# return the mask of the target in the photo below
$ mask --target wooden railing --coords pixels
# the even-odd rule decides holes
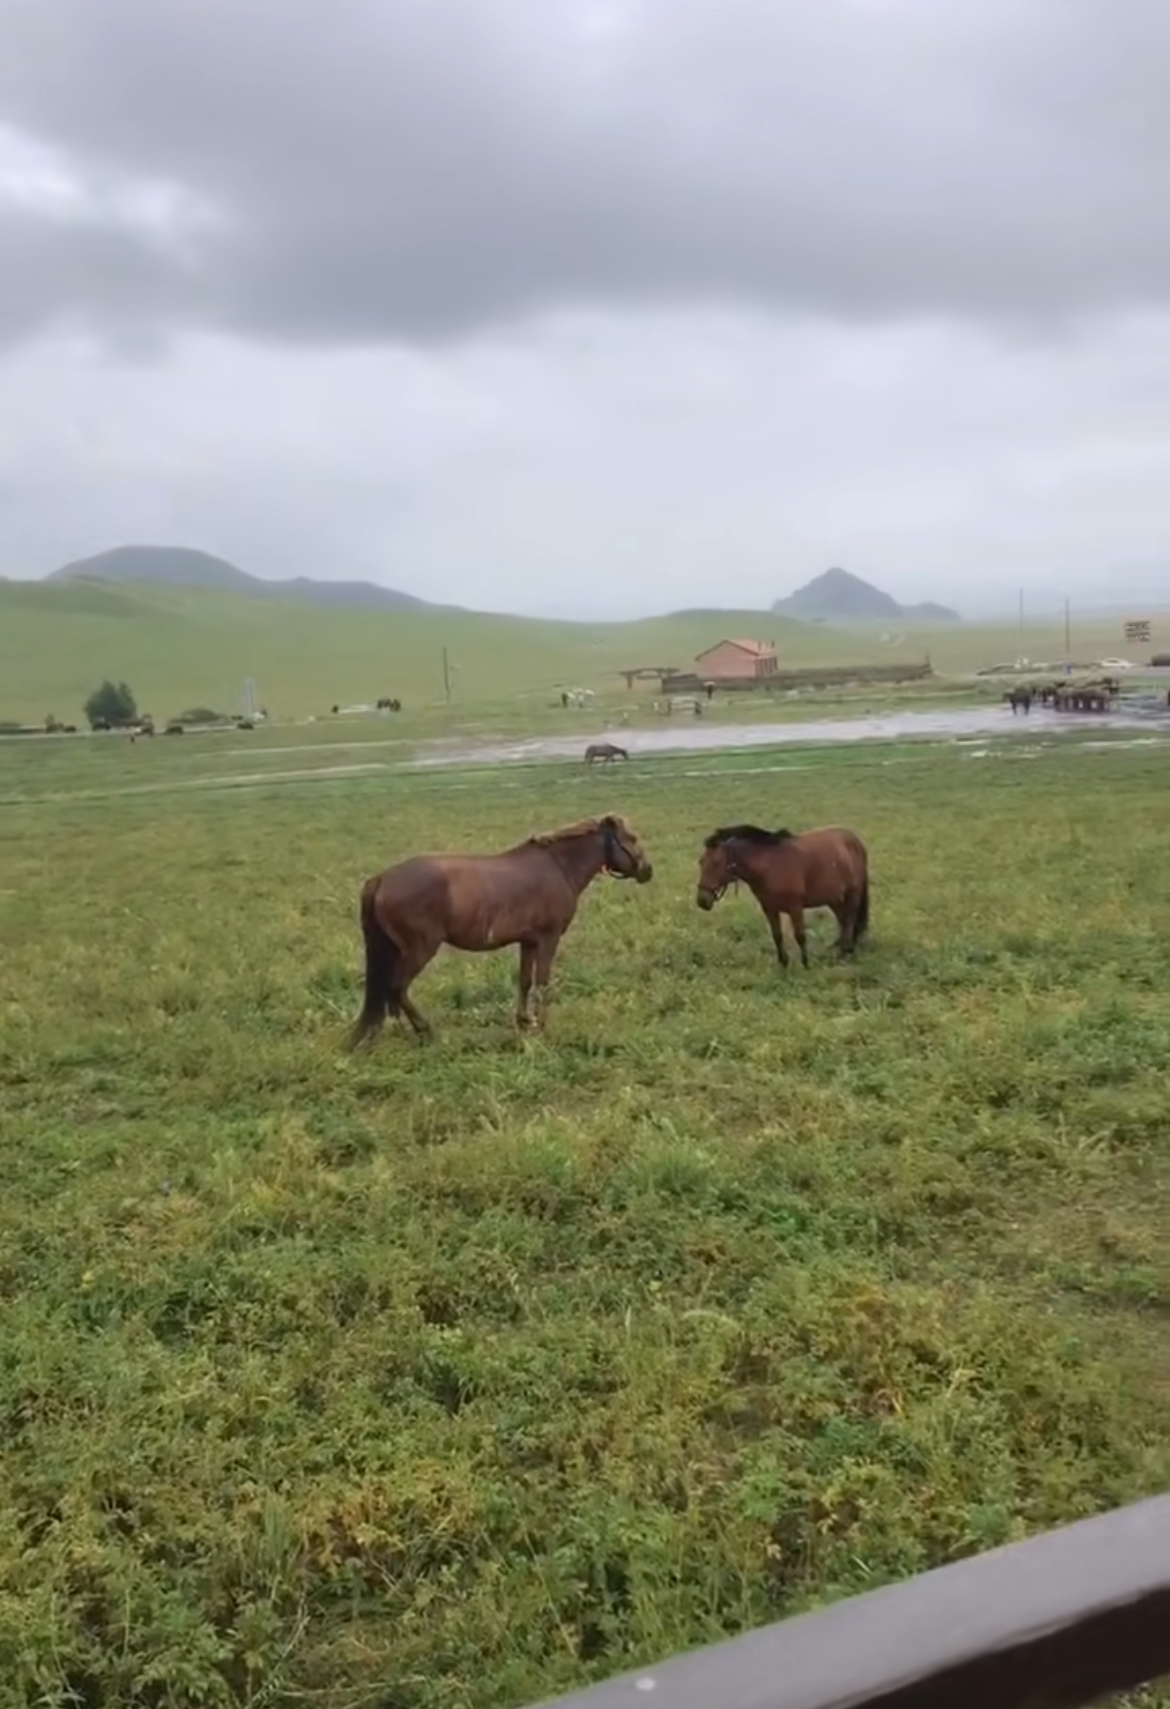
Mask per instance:
[[[1170,1674],[1170,1495],[1059,1529],[671,1660],[560,1699],[557,1709],[1072,1709]]]

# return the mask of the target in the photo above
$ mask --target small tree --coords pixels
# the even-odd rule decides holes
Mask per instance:
[[[134,721],[137,716],[136,699],[126,682],[116,683],[106,679],[88,698],[84,707],[85,715],[91,726],[103,721],[112,725],[126,724]]]

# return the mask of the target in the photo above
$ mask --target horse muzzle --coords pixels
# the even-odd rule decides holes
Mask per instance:
[[[718,899],[718,893],[714,891],[700,887],[696,893],[696,902],[698,907],[704,911],[712,911]]]
[[[621,881],[628,881],[632,880],[639,884],[644,884],[650,881],[653,875],[652,865],[648,862],[643,862],[623,869],[613,865],[608,865],[603,869],[608,876]]]

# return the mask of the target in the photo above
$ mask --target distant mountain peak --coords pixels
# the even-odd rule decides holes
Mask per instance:
[[[434,609],[429,602],[394,589],[363,581],[318,581],[303,576],[278,582],[253,576],[228,561],[198,549],[180,546],[124,545],[68,564],[46,577],[52,582],[82,579],[161,584],[243,594],[253,597],[284,597],[315,605],[375,609]]]
[[[245,591],[254,579],[227,561],[200,550],[186,547],[130,544],[71,562],[46,577],[50,582],[86,578],[111,581],[147,581],[240,591]]]
[[[947,607],[930,602],[913,606],[903,606],[883,591],[843,568],[833,567],[817,576],[790,595],[775,602],[772,607],[773,612],[808,621],[844,622],[855,621],[894,621],[904,619],[941,623],[962,621],[959,614]]]

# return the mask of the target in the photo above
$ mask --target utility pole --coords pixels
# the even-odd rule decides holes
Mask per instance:
[[[1066,663],[1071,663],[1070,617],[1070,600],[1066,598],[1064,604],[1065,651],[1066,657]]]
[[[1022,587],[1019,591],[1019,638],[1022,652],[1024,637],[1024,593]]]
[[[445,699],[448,705],[451,699],[450,668],[449,667],[448,650],[445,645],[442,650],[443,675]]]

